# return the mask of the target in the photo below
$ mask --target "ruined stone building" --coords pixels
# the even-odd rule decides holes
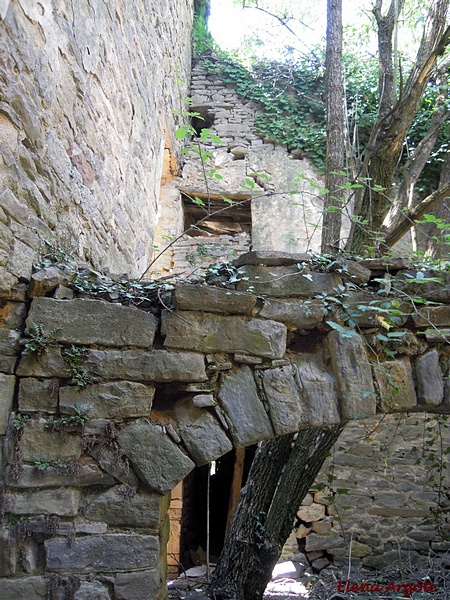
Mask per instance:
[[[328,490],[307,495],[284,553],[288,556],[304,550],[314,570],[346,562],[349,536],[353,537],[353,562],[379,568],[399,557],[415,562],[436,554],[445,566],[448,547],[433,523],[423,523],[441,498],[432,483],[427,463],[417,464],[417,440],[429,426],[421,413],[429,411],[445,416],[450,404],[448,334],[450,323],[448,286],[430,283],[423,293],[437,305],[416,310],[409,302],[402,302],[401,339],[379,340],[381,301],[373,292],[352,292],[351,283],[364,283],[384,273],[385,265],[349,264],[336,271],[316,270],[305,250],[318,248],[320,202],[314,194],[321,181],[308,162],[260,135],[255,126],[256,105],[239,98],[231,86],[208,74],[200,61],[191,69],[192,0],[132,2],[132,6],[117,0],[0,0],[0,598],[22,600],[63,597],[105,600],[165,599],[167,571],[205,544],[203,528],[191,507],[204,503],[205,464],[218,461],[212,508],[217,529],[212,550],[219,553],[228,516],[227,493],[236,453],[273,436],[348,420],[352,422],[321,480],[332,470],[336,486],[347,491],[331,503]],[[184,153],[177,131],[186,121],[186,98],[191,94],[193,111],[214,136],[207,139],[208,169],[214,169],[207,186],[197,153]],[[363,334],[349,335],[327,324],[344,290],[355,305],[373,303],[357,320]],[[237,259],[229,272],[219,270],[207,286],[194,279],[207,263]],[[175,286],[153,280],[176,274],[192,278]],[[287,185],[298,178],[301,198],[293,202]],[[201,203],[210,203],[215,213],[204,220]],[[201,217],[203,227],[178,236]],[[389,268],[401,274],[409,266],[400,261]],[[417,417],[387,415],[391,412],[417,411]],[[448,529],[447,516],[440,511],[440,530]],[[407,421],[397,429],[395,418]]]

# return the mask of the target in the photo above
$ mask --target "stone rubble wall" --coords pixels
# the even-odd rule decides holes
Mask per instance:
[[[190,75],[190,55],[193,1],[163,2],[138,0],[131,5],[117,0],[88,0],[63,2],[16,0],[4,0],[0,6],[0,290],[4,296],[21,278],[30,276],[32,264],[43,249],[45,239],[94,266],[135,275],[142,273],[152,255],[153,233],[160,205],[160,182],[177,176],[180,143],[173,139],[178,120],[171,110],[181,111],[187,92]]]
[[[177,285],[172,298],[163,296],[164,309],[138,301],[146,310],[119,304],[110,280],[91,272],[98,280],[91,292],[116,301],[93,299],[80,289],[80,271],[73,271],[73,265],[46,268],[33,274],[28,291],[2,304],[0,336],[0,427],[1,469],[0,590],[10,598],[44,597],[55,589],[74,591],[74,597],[131,600],[147,597],[165,599],[166,545],[169,536],[168,495],[191,470],[225,454],[234,447],[251,445],[272,436],[364,417],[375,417],[379,411],[449,411],[447,328],[450,324],[449,303],[422,308],[404,307],[404,336],[377,346],[373,338],[379,303],[387,301],[369,293],[371,310],[361,315],[361,334],[329,329],[329,300],[315,298],[320,290],[337,301],[346,279],[360,281],[371,276],[369,268],[348,261],[339,273],[298,270],[308,255],[250,253],[234,262],[238,270],[232,278],[219,275],[210,285],[185,283]],[[368,540],[375,515],[395,518],[370,509],[383,504],[389,509],[407,489],[394,492],[374,482],[364,490],[357,474],[343,474],[350,494],[364,510]],[[307,553],[344,547],[345,542],[329,519],[306,538]],[[425,284],[422,295],[450,300],[445,284]],[[361,539],[365,551],[376,559],[400,528],[400,524],[383,547],[375,532],[373,546]],[[423,493],[420,515],[405,515],[416,529],[426,504],[433,505],[434,493]],[[447,549],[426,528],[420,554],[431,540],[435,551]],[[32,351],[34,342],[47,336],[40,356]],[[427,317],[437,326],[427,334]],[[367,351],[378,351],[378,361]]]

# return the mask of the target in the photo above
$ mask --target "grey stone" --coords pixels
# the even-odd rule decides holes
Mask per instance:
[[[22,335],[17,331],[10,329],[4,328],[0,328],[0,354],[7,356],[14,356],[18,355],[20,350],[20,346],[19,341]]]
[[[216,406],[216,402],[214,396],[211,394],[198,394],[192,398],[192,401],[195,407],[202,408],[208,407],[212,407]]]
[[[337,273],[344,279],[356,283],[367,283],[370,279],[372,274],[370,270],[358,262],[337,257],[330,266],[329,270]]]
[[[74,596],[74,600],[110,600],[109,592],[107,587],[98,581],[89,582],[85,581],[82,581],[79,587]]]
[[[345,336],[341,332],[333,331],[327,335],[325,342],[329,349],[333,372],[337,383],[341,416],[343,420],[349,420],[376,415],[376,397],[372,377],[372,372],[365,346],[364,339],[358,335]]]
[[[157,564],[159,553],[159,541],[157,536],[130,534],[109,534],[100,536],[77,538],[70,547],[65,539],[49,539],[45,541],[46,559],[47,571],[65,573],[78,573],[107,572],[150,569]]]
[[[274,433],[268,415],[258,395],[256,386],[251,369],[246,365],[233,372],[222,376],[218,396],[220,402],[227,416],[232,437],[236,446],[247,446],[272,437]]]
[[[107,523],[109,525],[125,525],[129,527],[138,527],[159,528],[162,520],[165,515],[165,511],[166,507],[163,498],[159,495],[142,490],[133,494],[131,497],[126,496],[126,490],[121,486],[116,486],[109,489],[95,498],[95,500],[88,505],[84,513],[85,517],[92,520],[96,520]]]
[[[377,382],[381,409],[386,412],[411,408],[417,404],[416,394],[414,386],[412,371],[409,358],[399,360],[387,361],[374,365],[373,369],[376,382]]]
[[[80,491],[67,488],[54,488],[50,489],[28,491],[27,493],[21,492],[6,492],[6,498],[8,505],[8,512],[15,514],[33,514],[56,515],[69,517],[77,515],[80,501]]]
[[[33,418],[27,424],[23,430],[21,441],[21,449],[24,462],[34,463],[36,458],[65,461],[78,459],[82,453],[80,436],[72,433],[63,437],[57,432],[45,427],[47,421],[42,418]]]
[[[74,291],[71,289],[63,285],[58,285],[53,294],[53,298],[61,300],[72,300],[75,296]]]
[[[321,550],[329,550],[341,547],[345,545],[345,540],[336,533],[333,535],[321,536],[314,533],[310,533],[306,538],[306,551],[311,552]]]
[[[181,480],[196,466],[165,433],[161,427],[145,421],[140,421],[127,426],[119,432],[118,439],[120,446],[131,462],[138,476],[152,489],[164,495],[168,494],[175,486]]]
[[[27,333],[29,333],[33,323],[39,323],[47,333],[54,330],[53,338],[60,342],[86,345],[95,344],[106,346],[132,346],[146,348],[151,348],[157,325],[155,317],[149,313],[139,310],[97,300],[78,299],[70,300],[57,300],[49,298],[35,298],[32,303],[27,320]]]
[[[46,599],[47,597],[47,581],[44,577],[36,576],[31,577],[27,577],[11,579],[2,579],[0,583],[0,592],[2,600],[38,600],[39,598]]]
[[[257,298],[250,294],[239,293],[234,291],[206,285],[200,285],[178,284],[175,290],[173,302],[176,310],[201,311],[205,311],[213,313],[238,314],[250,314],[255,306]]]
[[[212,414],[205,410],[196,406],[190,398],[187,398],[178,402],[174,408],[174,415],[178,422],[179,433],[187,449],[189,454],[198,467],[218,458],[224,454],[232,450],[233,446],[218,422]]]
[[[95,463],[83,461],[77,465],[74,473],[64,469],[64,467],[56,467],[50,466],[42,471],[38,471],[35,466],[27,465],[23,465],[18,479],[14,479],[11,475],[10,471],[10,467],[6,467],[5,478],[6,483],[9,487],[24,488],[47,487],[70,486],[83,487],[97,485],[113,485],[117,482],[111,475],[100,470]]]
[[[422,307],[412,314],[413,322],[416,327],[443,327],[450,326],[450,306],[425,306],[427,307]]]
[[[294,265],[298,263],[309,262],[311,259],[311,255],[306,253],[291,253],[275,251],[251,251],[243,254],[234,260],[232,264],[236,267],[240,267],[246,265],[258,265],[273,266]]]
[[[401,257],[395,258],[377,258],[359,259],[359,264],[365,268],[369,269],[373,272],[387,272],[391,273],[394,271],[403,270],[409,268],[411,260],[410,258],[405,258]]]
[[[131,466],[130,468],[129,461],[122,454],[121,450],[116,451],[100,444],[94,446],[92,450],[90,450],[90,454],[98,463],[102,469],[111,475],[120,482],[128,485],[134,488],[137,488],[139,481]]]
[[[26,377],[55,377],[68,378],[70,374],[67,363],[63,360],[60,347],[50,347],[38,358],[31,354],[22,355],[19,365],[16,372],[19,376]]]
[[[307,417],[302,396],[299,392],[294,376],[294,372],[292,366],[287,366],[281,368],[264,370],[262,373],[262,380],[265,396],[268,402],[270,415],[274,430],[276,435],[283,435],[289,433],[298,431],[301,427],[301,425],[307,422]]]
[[[436,349],[432,349],[416,359],[417,390],[418,404],[438,405],[442,402],[444,393],[444,387],[441,369],[439,362],[439,355]]]
[[[238,291],[247,291],[257,295],[263,295],[276,298],[281,297],[287,298],[292,297],[310,298],[321,294],[334,295],[338,293],[338,286],[342,284],[342,279],[335,274],[310,272],[304,273],[294,266],[280,267],[245,266],[240,268],[238,274],[239,281],[237,285]]]
[[[4,435],[6,432],[8,423],[9,415],[12,409],[13,405],[14,394],[16,378],[14,375],[9,375],[0,373],[0,435]]]
[[[398,326],[404,325],[409,317],[413,310],[413,305],[409,302],[383,298],[375,294],[371,294],[364,292],[352,292],[345,300],[345,313],[360,327],[381,327],[380,320],[380,316]],[[392,302],[396,311],[400,311],[400,314],[391,315],[385,312],[391,305]]]
[[[165,338],[164,346],[171,348],[178,348],[212,353],[220,352],[253,354],[270,358],[280,358],[284,355],[286,348],[286,329],[284,325],[276,322],[259,319],[217,315],[202,313],[180,311],[174,312],[164,311],[162,319],[162,333]]]
[[[162,577],[158,569],[135,573],[118,573],[115,578],[114,591],[116,600],[130,600],[159,598],[164,584]]]
[[[17,361],[17,357],[13,356],[6,356],[0,355],[0,373],[11,374],[15,373],[15,368]]]
[[[56,288],[60,284],[67,283],[69,280],[74,278],[75,274],[66,271],[55,266],[42,269],[31,276],[28,292],[29,297],[46,296]]]
[[[318,325],[323,320],[324,314],[323,304],[315,300],[283,300],[265,299],[263,306],[258,315],[260,317],[282,322],[289,326],[297,329],[306,330],[312,329]]]
[[[143,416],[149,416],[152,406],[155,390],[154,386],[148,386],[135,382],[121,381],[87,385],[83,388],[68,386],[60,388],[60,409],[62,413],[73,413],[76,405],[84,405],[89,406],[89,418],[119,419]]]
[[[13,541],[13,532],[8,529],[0,529],[0,577],[7,577],[15,575],[17,564],[17,549],[16,545]],[[0,582],[0,598],[1,596],[1,580]]]
[[[155,350],[148,352],[133,350],[92,350],[89,355],[87,366],[89,372],[107,379],[128,379],[137,381],[166,382],[180,381],[185,382],[202,382],[208,379],[205,369],[204,358],[201,354],[186,352],[171,352],[164,350]]]
[[[56,379],[49,379],[41,380],[34,378],[23,378],[20,380],[19,393],[19,411],[26,412],[39,412],[56,413],[58,406],[58,399],[59,381]]]
[[[239,353],[235,353],[237,354],[234,354],[234,361],[237,362],[254,365],[260,364],[264,361],[261,357],[253,356]]]

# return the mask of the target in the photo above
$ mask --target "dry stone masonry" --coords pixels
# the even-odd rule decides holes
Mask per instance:
[[[389,301],[398,307],[396,299],[375,293],[381,284],[371,282],[364,293],[371,300],[361,306],[360,291],[352,298],[352,283],[370,280],[381,264],[343,262],[338,270],[317,268],[309,255],[251,252],[206,283],[180,283],[172,293],[158,291],[162,306],[138,300],[146,310],[120,304],[112,280],[89,270],[92,296],[79,288],[80,274],[68,266],[47,267],[33,274],[28,296],[21,292],[1,304],[0,432],[2,465],[0,552],[0,589],[11,598],[45,597],[52,589],[75,590],[75,598],[135,599],[147,596],[164,599],[169,492],[195,467],[203,465],[238,447],[247,446],[274,436],[355,419],[374,418],[380,412],[410,411],[449,412],[447,329],[450,325],[447,303],[417,308],[411,302],[401,306],[403,328],[388,338],[380,320]],[[317,569],[344,556],[345,541],[332,519],[334,514],[323,499],[299,510],[298,539],[308,529],[304,550]],[[398,513],[388,508],[399,499],[390,486],[377,488],[374,474],[364,492],[358,473],[344,471],[352,457],[340,459],[355,507],[366,510],[357,523],[372,523],[375,515],[392,518]],[[377,532],[357,539],[359,556],[365,565],[378,566],[383,551],[391,552],[394,533],[385,545]],[[446,298],[442,284],[424,283],[423,296]],[[360,314],[360,334],[346,326],[345,315],[356,313]],[[404,513],[415,527],[432,497],[425,494],[420,514]],[[445,549],[427,532],[417,553],[433,542],[433,552]],[[395,283],[409,293],[406,270]],[[366,450],[360,450],[361,462],[366,464]],[[377,512],[380,504],[392,512]],[[437,322],[430,331],[430,316]]]

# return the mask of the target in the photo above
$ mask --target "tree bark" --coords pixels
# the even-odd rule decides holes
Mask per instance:
[[[216,600],[261,600],[275,564],[292,529],[297,510],[316,477],[333,444],[337,441],[344,426],[339,425],[332,428],[311,429],[303,430],[297,434],[290,434],[264,442],[260,445],[254,459],[247,482],[241,493],[241,499],[208,591],[209,595]]]

